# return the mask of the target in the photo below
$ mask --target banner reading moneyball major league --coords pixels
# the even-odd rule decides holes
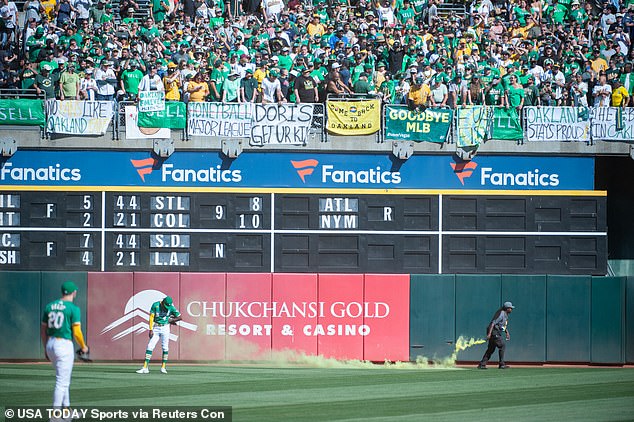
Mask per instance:
[[[385,136],[387,140],[394,140],[415,141],[417,142],[426,141],[438,143],[444,143],[447,137],[453,117],[453,111],[449,109],[427,109],[423,112],[410,110],[406,106],[386,105],[385,110]]]
[[[250,138],[251,134],[253,107],[253,103],[230,103],[198,102],[189,102],[187,107],[188,129],[188,134],[192,136],[205,136],[220,137],[243,138]]]
[[[365,100],[361,101],[326,101],[328,123],[327,124],[328,130],[332,133],[340,135],[367,135],[375,133],[380,129],[380,121],[381,109],[379,100]]]

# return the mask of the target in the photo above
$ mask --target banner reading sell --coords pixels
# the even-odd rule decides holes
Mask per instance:
[[[518,113],[515,108],[494,107],[493,118],[491,130],[492,130],[491,138],[501,140],[519,140],[523,139],[523,134]]]
[[[192,136],[209,136],[239,138],[251,138],[251,132],[253,109],[253,103],[223,103],[201,102],[188,102],[188,134]]]
[[[52,133],[82,135],[103,135],[106,131],[113,117],[113,107],[114,103],[111,101],[79,101],[69,100],[65,101],[53,100],[46,100],[46,106],[48,111],[47,126],[48,132]]]
[[[186,110],[185,103],[181,102],[173,102],[169,101],[165,103],[165,109],[161,111],[147,112],[138,112],[138,126],[142,128],[159,128],[180,129],[184,129],[186,125]]]
[[[617,107],[599,107],[592,109],[592,137],[594,140],[617,141],[627,141],[631,142],[634,138],[634,108],[621,108],[619,113]]]
[[[44,126],[45,120],[44,109],[42,100],[21,99],[2,99],[0,102],[0,125]]]
[[[335,134],[344,135],[366,135],[376,133],[380,128],[380,100],[363,100],[361,101],[326,101],[328,122],[327,126],[329,131]]]
[[[413,111],[404,106],[386,105],[385,110],[385,135],[387,140],[400,140],[421,142],[426,141],[438,143],[442,143],[446,140],[450,127],[453,115],[453,111],[448,109],[427,109],[423,112]]]
[[[314,104],[255,104],[253,111],[253,116],[250,145],[254,146],[275,145],[305,145],[307,141],[309,131],[311,126],[314,109]]]
[[[526,107],[526,137],[527,141],[576,141],[587,142],[590,138],[590,113],[588,107]]]

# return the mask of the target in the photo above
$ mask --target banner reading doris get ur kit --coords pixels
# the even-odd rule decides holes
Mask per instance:
[[[326,102],[328,124],[327,124],[328,130],[332,133],[342,135],[367,135],[377,132],[380,128],[380,121],[381,109],[379,100],[349,101],[329,101]]]
[[[152,303],[170,294],[184,319],[171,328],[170,358],[174,360],[262,360],[286,358],[290,359],[301,354],[331,358],[382,361],[409,360],[409,275],[380,274],[281,274],[259,273],[240,274],[208,273],[163,273],[157,278],[148,273],[88,273],[87,335],[90,340],[93,358],[101,360],[143,360],[148,332],[148,313]],[[110,288],[106,280],[114,280],[117,289]],[[161,354],[155,351],[154,358],[159,360]]]

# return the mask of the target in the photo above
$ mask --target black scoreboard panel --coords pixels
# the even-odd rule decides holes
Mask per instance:
[[[605,274],[607,267],[607,236],[595,234],[607,230],[606,197],[522,196],[445,196],[443,211],[444,230],[448,233],[443,238],[443,273],[504,273]]]
[[[25,270],[52,270],[59,269],[92,271],[100,269],[101,239],[101,217],[102,204],[100,192],[44,192],[31,191],[27,192],[0,192],[0,266],[8,269]]]
[[[134,191],[126,191],[0,191],[0,270],[155,271],[256,272],[427,273],[505,273],[605,274],[607,266],[606,196],[510,195],[483,195],[386,193],[301,193],[201,191],[189,192],[162,192]]]

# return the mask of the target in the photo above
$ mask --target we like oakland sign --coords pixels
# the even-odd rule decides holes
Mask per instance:
[[[219,151],[199,152],[177,152],[163,160],[145,152],[113,151],[34,151],[18,150],[15,155],[3,161],[0,171],[0,185],[81,186],[110,186],[246,188],[337,188],[360,189],[475,189],[500,190],[594,190],[594,159],[585,157],[519,156],[490,156],[478,155],[473,161],[457,162],[452,155],[414,156],[405,161],[398,160],[391,154],[358,154],[245,152],[234,159],[225,158]]]

